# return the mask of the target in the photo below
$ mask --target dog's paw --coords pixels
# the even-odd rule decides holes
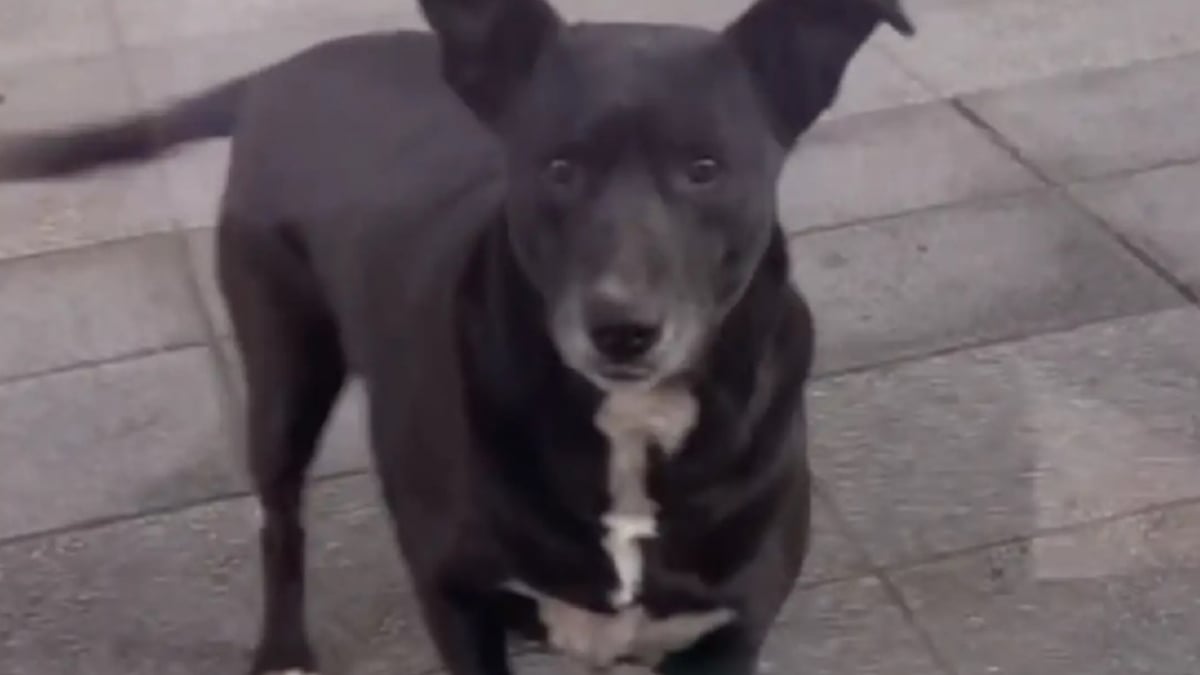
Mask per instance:
[[[318,675],[318,664],[305,638],[293,636],[289,639],[270,639],[263,642],[257,649],[250,668],[250,675]]]

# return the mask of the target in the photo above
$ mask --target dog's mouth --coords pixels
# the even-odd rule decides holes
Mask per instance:
[[[614,385],[631,385],[656,380],[657,369],[649,365],[641,364],[622,364],[600,363],[593,370],[598,378]]]

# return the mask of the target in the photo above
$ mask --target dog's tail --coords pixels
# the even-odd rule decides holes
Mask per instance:
[[[71,175],[105,165],[148,160],[181,143],[231,135],[236,125],[239,108],[250,78],[244,77],[214,87],[159,110],[133,115],[122,119],[61,130],[0,137],[0,181],[23,180]]]

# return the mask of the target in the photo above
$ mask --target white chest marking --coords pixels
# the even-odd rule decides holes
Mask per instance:
[[[690,645],[703,636],[733,620],[733,610],[724,608],[664,617],[650,617],[641,606],[631,606],[619,610],[614,614],[595,613],[564,602],[517,582],[506,584],[510,590],[537,600],[540,618],[547,631],[547,641],[552,647],[594,669],[601,670],[612,668],[620,659],[629,659],[652,668],[673,651]]]
[[[608,482],[610,494],[610,509],[601,519],[607,531],[603,544],[613,562],[619,582],[609,597],[617,609],[630,605],[641,588],[643,567],[640,540],[657,536],[657,506],[647,494],[646,483],[650,445],[656,445],[669,455],[679,449],[696,423],[699,408],[695,398],[686,390],[675,388],[617,391],[608,394],[596,414],[595,424],[609,442]]]
[[[609,443],[608,483],[611,508],[601,517],[606,533],[602,543],[616,570],[618,583],[609,596],[615,613],[597,613],[568,604],[515,580],[505,587],[536,600],[550,645],[592,667],[605,670],[624,657],[652,666],[672,651],[682,648],[735,619],[733,611],[726,608],[655,618],[634,602],[642,586],[643,560],[639,540],[657,536],[657,506],[646,492],[649,447],[656,446],[669,455],[680,450],[698,420],[698,402],[688,391],[674,387],[641,391],[632,390],[609,393],[599,409],[593,422]]]

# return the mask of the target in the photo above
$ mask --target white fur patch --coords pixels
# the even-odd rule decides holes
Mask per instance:
[[[618,583],[609,596],[616,613],[597,613],[571,605],[514,580],[504,585],[507,589],[535,599],[550,646],[596,669],[608,669],[625,657],[653,667],[669,653],[687,646],[734,619],[733,611],[725,608],[655,618],[634,602],[641,589],[644,563],[639,541],[658,536],[657,506],[646,492],[649,447],[656,446],[669,455],[679,451],[697,422],[699,405],[691,392],[678,388],[616,390],[609,393],[596,414],[595,425],[609,442],[609,471],[610,509],[601,517],[606,533],[602,543],[616,570]]]
[[[540,618],[547,631],[547,639],[551,647],[595,669],[612,668],[620,658],[628,658],[647,666],[654,666],[670,653],[693,643],[701,637],[733,620],[735,614],[727,608],[658,618],[649,616],[641,606],[626,607],[613,614],[596,613],[574,606],[535,590],[517,581],[507,585],[508,589],[532,598],[538,602]]]
[[[603,541],[603,545],[611,558],[619,580],[619,586],[610,594],[610,601],[617,607],[623,607],[632,603],[636,593],[639,589],[643,566],[639,540],[657,536],[657,524],[653,516],[640,516],[624,515],[609,513],[602,520],[608,532]]]
[[[285,671],[271,671],[262,675],[318,675],[317,673],[296,669],[290,669]]]
[[[698,415],[698,405],[693,395],[682,388],[665,388],[618,390],[608,394],[597,412],[595,424],[609,441],[609,471],[610,509],[601,519],[608,531],[602,543],[611,558],[618,577],[618,587],[611,592],[610,601],[618,608],[629,606],[640,590],[643,572],[643,562],[639,540],[657,536],[657,506],[646,493],[649,446],[656,445],[669,455],[679,449],[696,423]]]

